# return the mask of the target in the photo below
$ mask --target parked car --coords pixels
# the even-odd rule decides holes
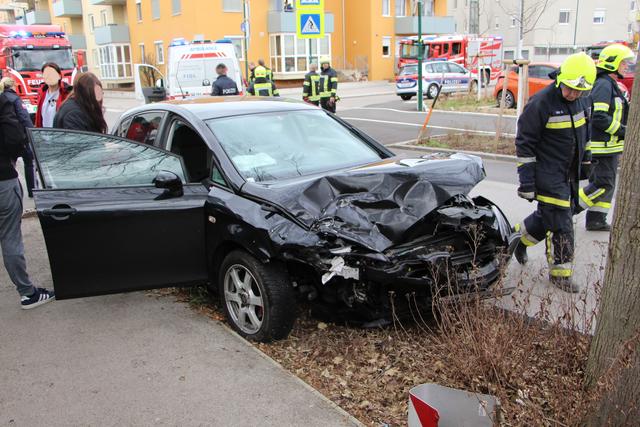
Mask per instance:
[[[518,238],[498,207],[483,197],[469,198],[468,193],[485,175],[480,158],[460,154],[401,160],[383,146],[337,117],[305,103],[262,98],[207,98],[151,104],[128,111],[120,119],[111,135],[45,128],[29,130],[43,188],[33,194],[48,251],[56,297],[62,299],[207,282],[218,290],[231,326],[246,338],[264,341],[286,337],[295,321],[297,301],[309,301],[322,312],[363,323],[390,318],[389,292],[396,293],[396,315],[408,308],[405,294],[415,295],[413,303],[428,309],[436,287],[443,284],[447,293],[490,292]]]
[[[548,76],[559,67],[560,64],[536,62],[532,62],[529,66],[529,96],[532,96],[539,91],[550,84],[553,80]],[[518,97],[519,66],[509,67],[509,71],[505,101],[505,108],[515,108]],[[496,86],[494,89],[494,96],[499,105],[501,101],[504,76],[504,71],[498,75]]]
[[[442,93],[449,93],[475,91],[477,86],[477,78],[471,75],[471,72],[458,64],[450,61],[427,61],[423,63],[423,93],[427,98],[432,99],[437,95],[440,86]],[[402,67],[398,76],[396,76],[396,93],[403,100],[408,100],[417,95],[418,89],[418,64],[408,64]]]

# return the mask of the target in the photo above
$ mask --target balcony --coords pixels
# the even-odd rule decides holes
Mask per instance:
[[[90,4],[96,6],[105,6],[109,5],[113,6],[124,5],[126,4],[126,0],[90,0]]]
[[[268,25],[267,29],[269,33],[296,33],[296,14],[291,12],[285,12],[271,11],[268,15]],[[332,13],[325,13],[325,33],[332,33],[334,30],[334,17]]]
[[[82,17],[82,0],[58,0],[53,3],[53,13],[55,17]]]
[[[422,16],[422,34],[448,34],[455,33],[455,21],[453,17],[445,16]],[[399,17],[395,18],[395,34],[413,35],[418,33],[418,16],[411,16],[409,17]]]
[[[94,31],[95,40],[98,45],[105,45],[121,43],[130,43],[130,38],[129,27],[126,25],[106,25],[108,26],[96,27]]]
[[[76,35],[68,34],[67,36],[74,50],[81,49],[85,49],[85,51],[87,47],[85,35]]]
[[[25,13],[25,25],[37,25],[41,24],[46,25],[51,24],[51,17],[49,11],[41,10],[32,10]]]

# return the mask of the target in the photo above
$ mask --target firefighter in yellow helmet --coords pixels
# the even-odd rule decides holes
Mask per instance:
[[[257,66],[254,70],[255,81],[251,82],[247,90],[251,95],[260,96],[280,96],[275,84],[267,78],[267,70],[261,66]]]
[[[550,75],[555,81],[532,97],[519,118],[516,139],[516,150],[520,185],[517,191],[519,196],[531,202],[537,201],[537,210],[514,227],[522,234],[514,255],[520,264],[525,264],[528,260],[526,248],[545,240],[546,245],[550,280],[557,287],[567,292],[576,292],[580,289],[572,280],[572,265],[574,250],[574,237],[572,217],[577,205],[579,179],[589,171],[591,153],[588,149],[591,102],[588,96],[596,78],[596,69],[594,61],[583,52],[569,56],[563,63],[559,70]]]
[[[590,231],[610,231],[610,226],[607,222],[607,215],[611,207],[615,186],[619,156],[623,152],[629,109],[628,103],[614,78],[615,75],[621,76],[630,64],[635,63],[636,57],[629,47],[621,44],[613,44],[604,48],[599,55],[597,76],[591,96],[593,103],[593,115],[591,123],[592,133],[590,146],[592,154],[592,167],[588,185],[580,190],[579,195],[580,210],[586,209],[586,229]]]
[[[327,56],[322,56],[320,60],[321,71],[320,76],[320,103],[323,109],[335,113],[336,111],[336,101],[338,100],[337,93],[338,81],[337,72],[330,66],[330,58]]]

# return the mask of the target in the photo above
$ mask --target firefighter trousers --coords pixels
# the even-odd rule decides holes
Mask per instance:
[[[611,208],[615,187],[619,156],[617,155],[609,156],[594,156],[592,162],[592,169],[588,185],[579,191],[579,211],[587,209],[586,220],[586,224],[602,223],[606,222],[607,214]]]
[[[523,222],[516,225],[516,231],[522,232],[521,241],[525,246],[533,246],[540,242],[545,240],[547,258],[551,277],[572,277],[572,264],[574,253],[574,234],[572,217],[573,213],[572,209],[559,207],[539,202],[536,211],[526,218]]]

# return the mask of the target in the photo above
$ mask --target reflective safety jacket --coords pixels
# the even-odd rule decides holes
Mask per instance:
[[[254,82],[252,82],[247,90],[251,95],[260,96],[279,96],[279,92],[274,83],[264,78],[256,78]]]
[[[309,101],[320,101],[320,82],[321,76],[316,72],[308,72],[305,76],[303,86],[303,97],[309,98]]]
[[[581,163],[590,161],[591,154],[587,147],[590,136],[590,128],[591,102],[589,97],[580,98],[573,102],[566,101],[562,96],[561,90],[554,82],[532,97],[525,107],[518,121],[518,130],[516,138],[516,151],[518,163],[518,171],[521,189],[526,192],[535,192],[537,201],[543,203],[569,209],[572,205],[572,200],[576,195],[572,194],[571,183],[579,180]]]
[[[593,156],[609,156],[622,153],[624,148],[624,141],[629,109],[629,105],[618,86],[616,82],[607,72],[601,71],[598,75],[592,91],[593,107],[592,135],[591,148]]]
[[[323,98],[336,97],[337,93],[338,81],[337,72],[333,68],[329,68],[321,71],[320,78],[320,97]]]

